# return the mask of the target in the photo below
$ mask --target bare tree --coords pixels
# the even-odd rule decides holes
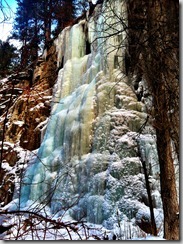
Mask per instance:
[[[9,21],[12,17],[13,12],[11,8],[9,3],[7,2],[9,1],[3,0],[5,1],[1,0],[0,1],[0,24],[6,21]]]
[[[132,69],[144,76],[148,83],[153,99],[153,110],[150,112],[153,117],[153,125],[156,130],[157,138],[157,146],[159,159],[160,169],[161,192],[164,214],[164,234],[166,239],[171,240],[179,240],[178,199],[176,189],[176,185],[174,163],[174,155],[176,154],[179,159],[179,138],[178,134],[179,126],[179,94],[178,71],[178,2],[170,2],[163,1],[142,1],[134,4],[134,1],[130,1],[129,6],[129,20],[131,20],[130,27],[131,45],[133,45],[133,37],[136,37],[137,43],[136,50],[132,49],[130,51],[131,59],[133,59],[133,54],[135,54],[135,63]],[[140,23],[139,29],[135,30],[136,23],[134,22]],[[133,19],[135,12],[137,17]],[[140,22],[138,21],[140,17]]]
[[[115,9],[112,0],[105,1],[105,12],[100,8],[99,14],[104,16],[105,28],[95,40],[101,43],[101,46],[111,38],[119,38],[119,46],[111,44],[107,50],[108,54],[116,50],[115,63],[116,67],[118,67],[130,77],[136,74],[137,82],[143,77],[147,81],[150,92],[153,98],[152,104],[152,108],[149,112],[151,117],[152,124],[156,130],[157,138],[157,144],[160,167],[161,192],[164,214],[164,237],[168,240],[179,240],[178,201],[176,187],[174,164],[174,154],[179,160],[179,95],[178,72],[178,17],[178,2],[168,1],[163,0],[159,1],[136,1],[132,0],[128,1],[122,1],[122,4],[127,4],[122,13]],[[111,22],[111,12],[115,16]]]

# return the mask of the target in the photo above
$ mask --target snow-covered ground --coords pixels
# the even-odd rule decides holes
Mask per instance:
[[[19,145],[15,145],[11,143],[4,143],[5,149],[12,148],[17,152],[19,160],[17,162],[15,166],[10,166],[6,161],[1,165],[7,172],[13,174],[15,177],[15,185],[14,200],[0,209],[1,223],[4,226],[14,225],[11,229],[0,236],[0,239],[9,240],[76,240],[103,240],[104,238],[120,240],[163,240],[163,215],[161,209],[155,209],[156,223],[159,231],[158,233],[158,237],[151,236],[143,231],[137,226],[136,221],[141,221],[142,215],[147,221],[150,217],[149,207],[145,206],[140,208],[135,218],[130,219],[124,214],[119,212],[116,216],[111,217],[111,223],[114,222],[112,227],[108,229],[101,225],[93,224],[88,222],[84,219],[80,222],[75,220],[69,215],[69,211],[64,212],[62,215],[59,213],[54,215],[48,207],[38,205],[34,202],[28,201],[26,207],[21,209],[20,213],[16,212],[18,208],[19,202],[20,178],[16,173],[27,167],[27,162],[31,163],[37,155],[37,150],[31,152],[27,150],[22,149]],[[3,215],[2,212],[8,211],[16,211],[11,214]],[[134,201],[130,204],[138,204],[138,201]]]
[[[142,231],[139,227],[135,225],[134,220],[128,221],[124,217],[124,220],[115,225],[113,229],[109,230],[106,229],[100,225],[93,224],[85,222],[76,222],[67,214],[61,218],[61,217],[52,216],[51,219],[48,214],[50,214],[47,208],[47,212],[42,210],[42,213],[31,214],[25,211],[15,215],[11,214],[6,215],[5,219],[3,219],[3,215],[1,216],[0,221],[3,226],[13,226],[10,230],[4,233],[0,237],[0,239],[9,240],[134,240],[132,241],[139,240],[166,240],[161,235],[153,236]]]

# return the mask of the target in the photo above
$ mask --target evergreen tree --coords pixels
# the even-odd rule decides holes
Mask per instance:
[[[71,24],[72,24],[72,22],[76,16],[77,14],[77,9],[76,4],[78,3],[74,0],[59,0],[61,1],[57,1],[57,2],[54,6],[53,14],[54,18],[54,19],[56,26],[55,30],[53,32],[56,37],[60,32],[62,30],[67,26]]]
[[[12,69],[16,67],[17,59],[18,58],[17,49],[7,41],[4,42],[0,40],[0,78],[2,78],[4,77],[12,71]]]
[[[72,22],[76,15],[76,0],[16,0],[18,5],[12,37],[22,42],[21,55],[21,66],[22,68],[26,67],[29,63],[33,62],[37,59],[38,55],[38,49],[41,42],[46,48],[49,44],[53,34],[55,37],[63,28],[72,23]]]
[[[85,0],[76,0],[75,7],[76,5],[76,12],[77,16],[81,16],[83,13],[84,12],[88,10],[89,8],[89,2]]]
[[[38,19],[35,13],[36,13],[37,9],[36,8],[36,1],[28,0],[17,0],[18,7],[17,10],[16,14],[15,23],[13,29],[12,37],[19,40],[22,44],[21,53],[21,68],[25,68],[28,64],[36,59],[38,55],[38,47],[39,41],[38,34],[39,32]]]

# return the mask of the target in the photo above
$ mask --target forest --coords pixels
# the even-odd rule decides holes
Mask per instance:
[[[13,30],[6,42],[2,43],[1,40],[1,51],[0,55],[1,61],[1,65],[0,69],[2,73],[1,77],[5,77],[12,69],[17,71],[26,68],[30,63],[33,67],[36,60],[45,47],[49,46],[55,37],[67,26],[73,23],[73,21],[85,11],[88,9],[88,2],[83,0],[71,0],[67,1],[61,0],[60,1],[56,0],[35,1],[25,0],[17,0],[17,4],[18,6],[16,10],[15,15]],[[15,11],[11,9],[10,3],[5,2],[3,8],[3,1],[1,1],[1,14],[3,15],[2,22],[7,21],[10,16],[11,11]],[[16,47],[13,46],[8,42],[12,39],[18,40],[21,44],[21,49],[16,51]],[[7,8],[9,8],[9,13],[5,13]]]
[[[0,137],[1,144],[0,161],[0,236],[6,240],[135,240],[141,239],[146,240],[180,240],[179,225],[179,133],[179,2],[162,0],[158,1],[110,0],[99,1],[71,0],[17,0],[13,30],[6,41],[0,40]],[[1,24],[10,17],[11,5],[6,1],[0,0]],[[21,44],[19,48],[11,44],[11,40],[18,40]],[[11,218],[11,224],[7,225]]]

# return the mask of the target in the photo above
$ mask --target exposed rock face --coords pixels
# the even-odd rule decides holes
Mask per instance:
[[[46,120],[50,113],[50,104],[52,92],[52,88],[57,76],[56,57],[55,51],[55,47],[53,45],[48,51],[46,60],[38,60],[38,63],[34,71],[34,76],[29,78],[28,74],[22,72],[9,78],[11,80],[12,78],[11,84],[17,83],[13,89],[13,93],[20,90],[22,94],[16,98],[16,102],[12,101],[12,105],[9,109],[9,114],[11,114],[7,119],[7,123],[5,137],[5,141],[10,141],[8,142],[15,143],[20,142],[20,146],[25,149],[32,150],[36,149],[40,146],[41,138],[41,133],[39,125],[42,122]]]
[[[8,173],[4,166],[1,171],[0,181],[2,184],[0,190],[0,197],[1,205],[5,205],[12,200],[14,185],[14,179],[20,173],[16,165],[17,160],[20,159],[19,152],[21,148],[29,150],[34,150],[40,147],[42,130],[45,125],[50,114],[50,104],[52,96],[52,88],[57,76],[56,55],[55,48],[53,45],[47,52],[47,58],[38,60],[37,65],[34,71],[34,76],[30,75],[29,70],[15,74],[2,81],[0,90],[1,98],[1,119],[0,123],[1,127],[1,139],[8,143],[3,146],[2,156],[3,162],[8,163],[10,167],[14,167],[13,173]],[[20,146],[19,150],[16,150],[16,146]],[[8,192],[8,194],[4,193]]]
[[[1,169],[0,172],[0,180],[1,184],[0,189],[0,198],[1,206],[3,206],[9,203],[12,199],[14,191],[15,183],[15,174],[10,172],[10,168],[14,166],[18,160],[17,153],[9,147],[6,148],[8,149],[4,149],[3,158],[6,163],[3,164]]]
[[[23,180],[20,194],[15,195],[20,201],[20,207],[24,208],[30,201],[49,206],[53,214],[62,214],[67,210],[73,218],[79,220],[83,218],[90,222],[104,225],[108,228],[112,228],[113,223],[117,222],[117,213],[119,209],[120,219],[124,215],[130,218],[135,217],[138,211],[146,204],[148,205],[145,182],[140,159],[137,148],[137,136],[140,140],[149,171],[153,179],[154,195],[159,189],[159,183],[158,174],[159,170],[155,136],[152,128],[148,122],[141,137],[138,133],[147,118],[146,104],[135,93],[133,80],[125,74],[125,65],[124,61],[125,49],[120,43],[125,43],[126,34],[115,35],[103,40],[108,30],[108,24],[116,20],[110,11],[106,11],[105,2],[103,6],[97,5],[95,9],[95,15],[89,17],[89,20],[82,20],[72,26],[65,28],[55,41],[52,48],[56,47],[56,52],[46,54],[44,62],[39,64],[35,71],[33,87],[27,93],[23,93],[12,109],[13,114],[6,138],[6,140],[13,142],[19,140],[22,147],[32,150],[39,147],[40,137],[39,123],[44,121],[50,112],[47,106],[47,97],[52,94],[51,113],[45,134],[36,159],[30,161]],[[125,6],[114,2],[121,12],[126,12]],[[17,125],[12,119],[23,121]],[[155,201],[154,207],[162,207]],[[56,70],[59,70],[55,85]],[[29,130],[22,130],[26,124]],[[116,25],[117,30],[123,27]],[[113,49],[116,45],[120,49]],[[51,88],[54,83],[53,94]],[[37,102],[39,108],[35,109]],[[103,12],[104,16],[99,13]],[[104,15],[107,19],[107,24]]]

